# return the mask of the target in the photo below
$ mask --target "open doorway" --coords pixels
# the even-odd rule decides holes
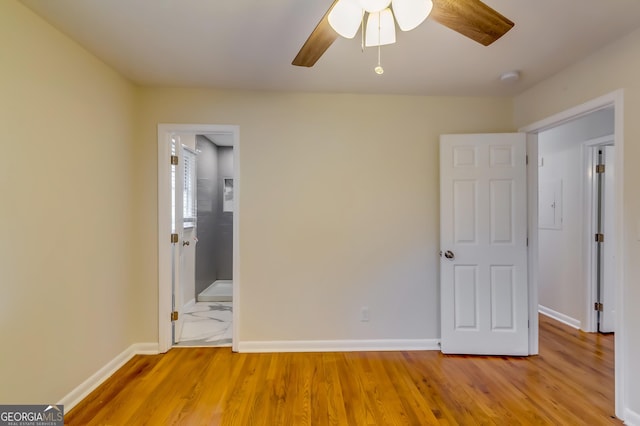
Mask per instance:
[[[623,91],[618,90],[521,128],[520,131],[527,133],[527,153],[530,160],[528,172],[529,249],[529,290],[530,354],[537,354],[539,334],[538,325],[540,271],[538,267],[539,261],[538,221],[539,217],[538,178],[539,166],[535,164],[539,149],[539,135],[543,132],[595,112],[609,108],[613,108],[614,124],[613,138],[616,151],[614,165],[615,189],[614,193],[615,215],[613,236],[616,255],[613,268],[616,274],[614,285],[615,293],[615,314],[616,336],[614,340],[615,354],[615,412],[617,417],[624,418],[625,384],[626,380],[625,373],[626,364],[622,347],[625,337],[622,303],[624,296],[624,279],[623,210],[623,167],[624,145],[623,130],[624,126]],[[585,309],[588,298],[584,298]]]
[[[239,130],[237,126],[160,124],[158,128],[158,207],[159,349],[163,353],[174,346],[218,346],[230,344],[236,351],[237,341],[237,328],[230,324],[237,324],[239,302]],[[224,146],[223,167],[218,164],[216,155],[216,169],[223,169],[220,175],[209,172],[200,164],[202,169],[198,176],[198,164],[200,155],[204,149],[210,154]],[[224,231],[208,235],[207,227],[214,223],[206,220],[203,209],[222,217],[220,224]],[[211,241],[225,239],[225,252],[219,251],[220,256],[212,256],[212,252],[206,253],[207,239]],[[219,291],[213,291],[214,295],[207,298],[207,291],[216,281],[227,281],[233,283],[222,291],[225,300],[220,300]],[[207,272],[208,265],[214,265],[214,271],[224,269],[225,278],[212,279]],[[198,262],[198,246],[204,238],[200,258]],[[204,273],[196,274],[199,264]],[[214,326],[212,331],[207,322]],[[199,203],[202,210],[196,209]]]
[[[179,285],[182,296],[182,319],[174,322],[173,345],[181,347],[208,346],[231,346],[233,325],[232,317],[233,307],[233,210],[234,195],[233,186],[234,178],[233,143],[227,135],[213,134],[188,134],[184,139],[192,142],[193,150],[185,148],[185,165],[190,156],[195,166],[193,170],[185,170],[185,199],[194,201],[192,217],[183,231],[186,247],[177,246],[183,253]]]
[[[613,261],[615,257],[615,186],[613,173],[614,169],[614,108],[610,107],[596,111],[538,133],[538,242],[539,312],[583,331],[602,331],[613,332],[615,269]]]

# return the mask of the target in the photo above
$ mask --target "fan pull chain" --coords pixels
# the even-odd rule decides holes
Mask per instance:
[[[381,46],[379,44],[378,47],[378,63],[374,70],[376,73],[376,74],[380,75],[384,73],[384,70],[381,65],[380,59],[381,53],[380,55],[381,50]]]
[[[381,65],[381,47],[380,43],[381,37],[380,32],[381,34],[381,20],[379,15],[378,20],[378,63],[374,70],[376,74],[381,75],[385,72]]]

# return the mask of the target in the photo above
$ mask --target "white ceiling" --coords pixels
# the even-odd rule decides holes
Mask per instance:
[[[377,61],[377,51],[371,48],[361,53],[359,35],[354,40],[338,39],[312,69],[292,66],[291,62],[309,34],[331,4],[330,0],[30,0],[21,0],[24,4],[130,79],[140,85],[228,88],[232,89],[468,96],[492,95],[507,96],[517,94],[599,48],[640,26],[640,0],[485,0],[486,3],[516,23],[512,30],[491,46],[484,47],[428,19],[419,28],[407,33],[398,32],[397,44],[382,47],[382,64],[386,73],[380,77],[372,71]],[[508,70],[520,70],[522,77],[518,83],[500,83],[499,75]]]
[[[203,134],[204,137],[214,144],[218,146],[222,146],[233,147],[234,144],[233,135],[232,133],[215,133],[211,134]]]

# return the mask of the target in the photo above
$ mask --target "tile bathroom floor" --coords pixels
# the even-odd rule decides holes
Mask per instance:
[[[180,347],[199,346],[231,346],[232,340],[232,302],[197,302],[183,312],[182,333],[179,342],[174,345]]]

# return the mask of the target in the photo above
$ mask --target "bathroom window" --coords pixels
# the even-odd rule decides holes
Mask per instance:
[[[183,211],[184,227],[191,227],[195,226],[197,216],[196,203],[196,153],[189,149],[185,148],[183,151],[184,171]]]
[[[172,164],[171,167],[171,232],[174,233],[176,232],[176,166]],[[171,155],[174,156],[176,155],[176,146],[177,142],[175,136],[172,136],[171,141]]]

